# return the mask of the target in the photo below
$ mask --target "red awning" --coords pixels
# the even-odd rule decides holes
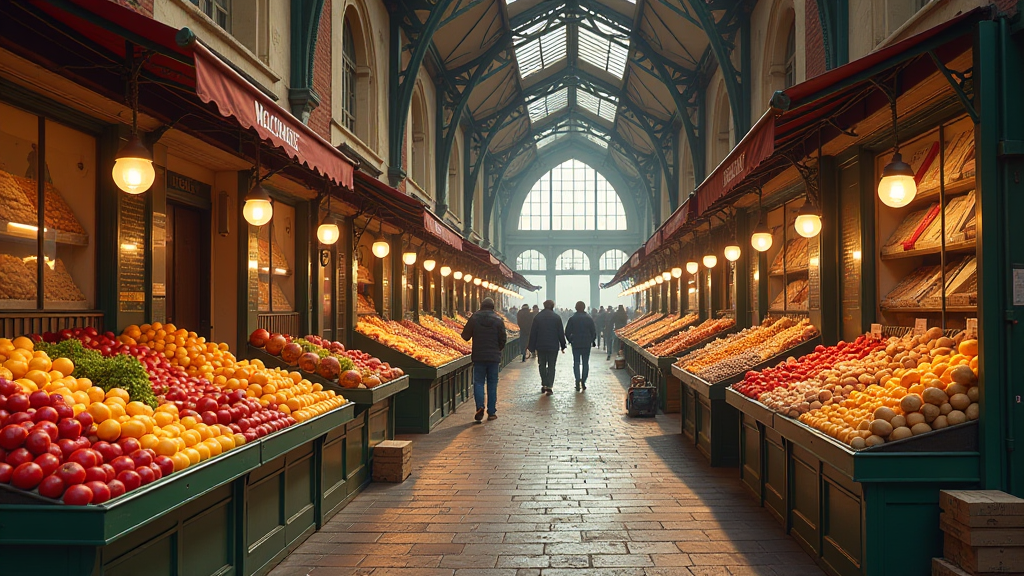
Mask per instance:
[[[247,81],[198,41],[192,45],[196,70],[196,93],[203,102],[214,104],[222,116],[235,118],[242,127],[255,130],[263,140],[269,141],[286,152],[291,158],[339,185],[349,189],[353,187],[353,166],[338,150]]]
[[[694,203],[691,198],[687,198],[669,217],[662,225],[661,228],[663,239],[670,239],[690,220],[693,213]]]
[[[663,234],[661,229],[660,229],[655,231],[655,232],[644,245],[644,252],[645,256],[649,256],[657,250],[661,246],[662,242]]]
[[[456,249],[461,251],[463,247],[463,240],[459,234],[450,228],[439,218],[429,210],[424,210],[423,218],[425,228],[431,233],[443,242]]]
[[[414,234],[421,231],[458,251],[462,251],[464,246],[463,240],[459,233],[429,210],[422,202],[361,171],[356,171],[354,178],[356,194],[342,196],[342,200],[365,209],[374,209],[381,219],[407,232]]]
[[[696,192],[696,214],[703,214],[713,203],[727,194],[774,152],[775,128],[775,109],[768,109],[730,153],[699,186]]]

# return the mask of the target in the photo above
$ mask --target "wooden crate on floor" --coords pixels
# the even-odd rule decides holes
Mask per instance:
[[[933,576],[1024,575],[1024,500],[998,491],[966,490],[962,491],[944,491],[940,493],[940,526],[944,533],[943,548],[945,559],[936,559],[933,563]]]
[[[378,443],[374,448],[374,456],[372,466],[372,480],[379,482],[403,482],[411,473],[412,443],[409,441],[399,441],[391,440]]]

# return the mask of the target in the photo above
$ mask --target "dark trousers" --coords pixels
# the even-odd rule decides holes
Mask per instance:
[[[585,385],[589,372],[589,363],[591,347],[581,348],[574,347],[572,350],[573,356],[573,367],[575,378],[577,383],[581,382]]]
[[[606,334],[606,341],[608,356],[609,360],[613,354],[617,354],[618,350],[618,339],[614,332]]]
[[[489,362],[485,363],[473,363],[473,382],[474,398],[477,410],[485,407],[485,384],[486,386],[486,402],[488,414],[496,414],[496,397],[499,368],[499,362]]]
[[[554,380],[556,363],[559,351],[536,351],[542,387],[551,388]]]

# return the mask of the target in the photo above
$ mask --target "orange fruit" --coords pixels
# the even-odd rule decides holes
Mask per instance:
[[[210,446],[209,446],[204,442],[200,442],[189,449],[196,451],[200,456],[200,460],[208,460],[211,456]]]
[[[15,338],[12,343],[15,348],[20,349],[28,350],[30,351],[34,349],[34,344],[31,339],[24,336],[20,336]]]
[[[202,441],[201,435],[198,431],[194,430],[188,430],[184,432],[180,436],[188,447],[193,446]]]
[[[126,413],[132,416],[137,416],[144,415],[149,416],[153,415],[154,411],[149,405],[139,401],[130,401],[126,407]]]
[[[140,439],[146,434],[146,428],[144,423],[138,420],[130,419],[121,425],[121,432],[122,436]]]
[[[25,375],[28,371],[28,364],[19,357],[13,357],[4,362],[3,367],[7,369],[11,373],[13,378],[19,379]]]
[[[173,440],[166,438],[158,441],[154,448],[157,454],[157,455],[172,456],[178,452],[178,444]]]
[[[174,415],[168,412],[164,411],[157,411],[153,416],[156,422],[156,425],[162,427],[168,426],[170,424],[174,421]]]
[[[186,455],[190,463],[190,465],[194,465],[198,463],[202,460],[202,455],[197,449],[189,447],[182,451],[182,454]]]
[[[123,399],[125,403],[130,402],[130,394],[124,389],[115,387],[111,389],[106,393],[105,398],[119,398]]]
[[[110,408],[108,405],[98,402],[94,402],[87,407],[87,410],[93,418],[94,422],[98,424],[112,418],[112,413]]]
[[[160,442],[160,438],[154,434],[145,434],[139,439],[141,447],[144,449],[154,449],[159,442]]]
[[[108,419],[97,425],[97,436],[102,440],[109,442],[113,442],[119,439],[121,434],[121,426],[115,419]]]
[[[208,447],[212,456],[217,456],[223,452],[223,448],[221,443],[215,438],[210,438],[212,439],[205,440],[202,444]]]

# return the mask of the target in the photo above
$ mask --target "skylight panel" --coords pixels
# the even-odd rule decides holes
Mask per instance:
[[[603,148],[608,148],[608,142],[604,139],[600,137],[590,133],[586,134],[586,136],[589,140],[602,147]]]
[[[585,90],[577,90],[577,103],[586,110],[610,122],[614,121],[618,103],[618,98],[613,96],[609,98],[602,97]]]
[[[555,92],[542,97],[537,98],[527,104],[531,122],[536,122],[549,115],[567,106],[568,102],[568,88],[564,87]]]
[[[579,55],[582,60],[594,66],[604,70],[618,79],[622,79],[626,64],[628,51],[627,47],[617,42],[598,34],[587,27],[581,26],[579,30]],[[605,26],[601,26],[602,32],[612,34],[615,32]]]
[[[553,143],[557,141],[567,135],[563,132],[559,132],[557,133],[553,133],[546,135],[537,141],[536,146],[539,149],[549,144]]]
[[[525,78],[546,68],[566,57],[566,27],[562,25],[556,28],[551,29],[537,37],[517,43],[515,47],[515,52],[519,67],[521,77]],[[516,32],[522,36],[528,36],[543,28],[546,22],[540,22],[526,30]]]

